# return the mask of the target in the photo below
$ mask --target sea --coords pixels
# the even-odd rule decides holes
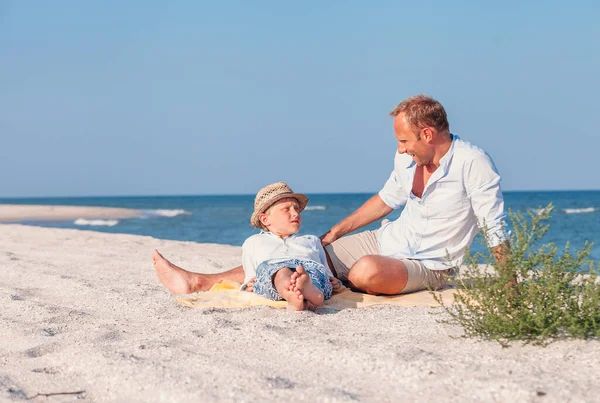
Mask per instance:
[[[245,239],[259,231],[250,225],[249,220],[253,210],[253,195],[228,195],[224,196],[148,196],[102,197],[36,198],[18,198],[0,199],[0,204],[34,204],[113,207],[137,209],[143,211],[139,217],[115,220],[90,220],[82,218],[65,221],[24,221],[23,224],[47,227],[84,229],[110,233],[124,233],[150,236],[163,239],[234,245],[242,245]],[[552,203],[554,208],[548,221],[550,227],[542,243],[552,242],[562,251],[566,244],[570,244],[571,250],[579,249],[588,241],[594,243],[590,259],[600,263],[600,191],[504,191],[506,209],[515,212],[520,212],[527,217]],[[301,233],[320,235],[324,233],[332,226],[350,214],[370,197],[371,193],[345,193],[341,194],[308,194],[310,201],[304,213]],[[476,238],[472,246],[472,252],[481,252],[485,250],[482,242]],[[388,218],[393,219],[399,216],[401,209],[391,213]],[[367,229],[376,229],[380,223],[373,223]]]

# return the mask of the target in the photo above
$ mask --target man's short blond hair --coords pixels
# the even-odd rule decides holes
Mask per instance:
[[[395,118],[402,113],[409,124],[414,128],[416,132],[427,126],[433,128],[440,133],[445,134],[449,134],[449,124],[446,112],[440,102],[426,95],[421,94],[409,98],[405,100],[397,106],[390,112],[390,116]]]

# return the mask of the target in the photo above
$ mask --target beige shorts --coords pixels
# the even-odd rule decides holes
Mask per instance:
[[[364,256],[369,255],[379,255],[381,254],[376,236],[377,231],[364,231],[359,233],[343,237],[326,246],[325,249],[329,256],[337,277],[345,283],[348,279],[348,274],[354,263]],[[419,260],[405,259],[399,259],[406,267],[408,271],[408,280],[406,286],[400,293],[407,293],[430,288],[435,290],[443,287],[446,283],[451,274],[451,270],[433,270],[427,269]]]

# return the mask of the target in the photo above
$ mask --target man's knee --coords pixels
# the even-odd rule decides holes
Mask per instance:
[[[376,255],[368,255],[359,259],[351,269],[348,276],[349,281],[354,287],[370,294],[377,295],[383,294],[390,295],[394,295],[399,293],[403,290],[407,283],[408,275],[406,268],[403,263],[397,260]]]
[[[348,275],[348,281],[356,287],[363,290],[368,293],[370,293],[370,286],[375,283],[380,275],[380,268],[377,262],[377,257],[373,255],[368,255],[360,258],[352,267]]]

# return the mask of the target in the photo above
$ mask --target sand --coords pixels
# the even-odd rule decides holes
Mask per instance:
[[[79,398],[94,402],[171,401],[175,402],[250,401],[489,401],[560,402],[598,401],[600,386],[596,379],[600,368],[600,341],[559,341],[544,347],[516,344],[506,349],[494,342],[459,338],[462,329],[436,321],[444,316],[431,314],[432,308],[381,306],[367,308],[296,313],[265,307],[238,309],[190,309],[177,304],[174,297],[158,283],[149,256],[155,247],[175,263],[197,271],[218,272],[239,264],[241,252],[240,247],[160,240],[149,237],[7,224],[0,226],[0,401],[22,400],[40,393],[79,392],[83,394],[37,397],[33,401],[71,401]]]
[[[31,220],[52,220],[87,219],[116,219],[136,217],[142,214],[140,210],[120,208],[97,207],[81,206],[61,206],[39,205],[22,205],[0,204],[0,222],[15,222]]]

